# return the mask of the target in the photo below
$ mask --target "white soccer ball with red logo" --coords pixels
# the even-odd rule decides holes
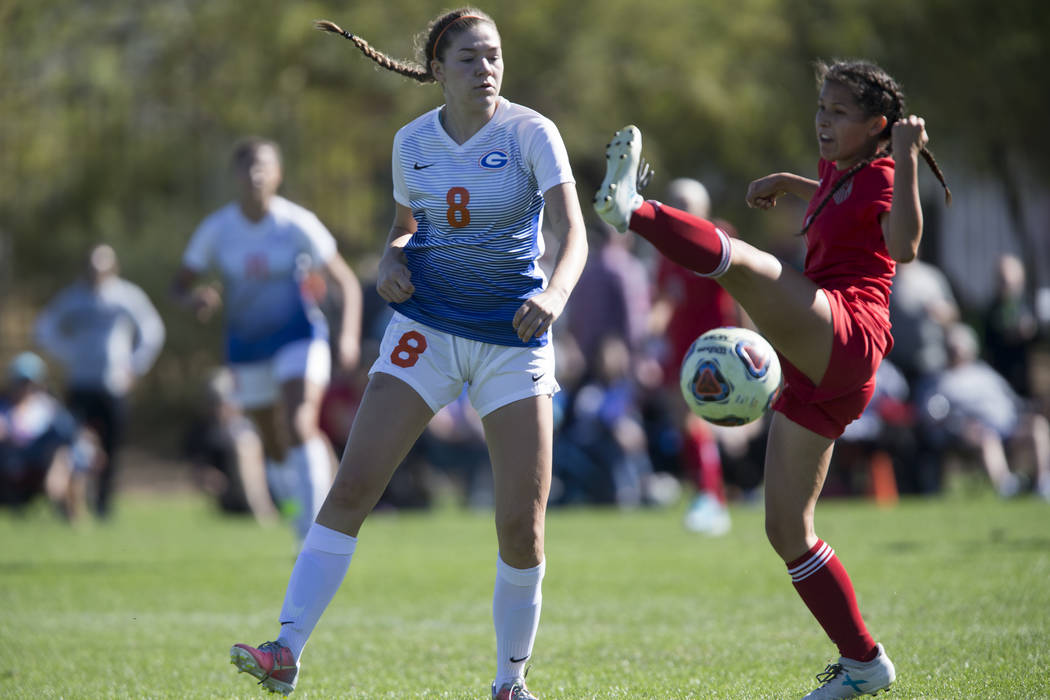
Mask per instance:
[[[683,397],[693,413],[714,424],[728,426],[750,423],[762,417],[780,391],[782,375],[779,360],[771,345],[759,333],[740,327],[722,327],[708,331],[696,339],[684,357],[681,365],[680,382]]]

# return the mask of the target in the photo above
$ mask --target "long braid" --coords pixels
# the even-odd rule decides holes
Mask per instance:
[[[317,29],[340,35],[354,43],[364,55],[382,67],[422,83],[436,82],[432,73],[415,64],[398,61],[373,48],[367,41],[341,28],[333,22],[326,20],[318,20],[313,24]]]
[[[952,195],[943,173],[939,165],[936,161],[932,153],[924,146],[920,152],[923,158],[941,184],[945,192],[945,201],[946,205],[950,206],[952,201]]]
[[[477,8],[465,7],[445,13],[430,22],[427,28],[417,40],[417,48],[422,58],[421,63],[395,60],[374,48],[365,40],[344,29],[329,20],[316,20],[313,25],[320,30],[340,35],[354,43],[364,55],[380,66],[421,83],[430,83],[437,82],[431,67],[431,60],[443,60],[446,48],[454,36],[482,22],[495,23],[490,16]]]

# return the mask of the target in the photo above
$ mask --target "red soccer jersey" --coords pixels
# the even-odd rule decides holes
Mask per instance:
[[[821,288],[844,290],[849,289],[885,323],[885,330],[889,328],[888,304],[895,264],[887,250],[879,217],[891,209],[894,177],[894,161],[890,158],[879,158],[858,172],[836,192],[813,222],[807,233],[807,252],[805,262],[805,275]],[[832,162],[821,159],[819,165],[820,184],[807,209],[805,221],[809,220],[816,208],[846,171],[839,171]]]

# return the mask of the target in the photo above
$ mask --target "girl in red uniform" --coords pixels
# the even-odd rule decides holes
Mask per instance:
[[[620,231],[633,230],[653,243],[665,256],[700,274],[712,276],[736,299],[779,353],[786,383],[774,407],[765,462],[766,533],[774,549],[785,562],[797,592],[840,651],[841,658],[817,678],[824,684],[806,698],[842,698],[875,693],[895,681],[895,666],[865,628],[848,574],[830,546],[817,537],[814,528],[814,511],[829,465],[835,440],[862,411],[873,394],[875,370],[891,346],[888,300],[896,263],[914,259],[923,229],[917,182],[917,160],[921,154],[944,185],[943,175],[925,146],[928,141],[922,118],[906,115],[901,88],[880,68],[864,61],[817,64],[819,92],[815,123],[820,158],[818,181],[790,173],[775,173],[751,182],[745,199],[751,208],[772,209],[786,193],[809,201],[803,227],[807,248],[804,274],[782,264],[777,258],[721,231],[712,223],[637,195],[642,134],[632,125],[618,131],[608,149],[607,175],[594,201],[597,214]]]

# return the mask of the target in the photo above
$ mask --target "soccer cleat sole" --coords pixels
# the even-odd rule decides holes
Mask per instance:
[[[614,207],[619,184],[626,179],[632,183],[637,174],[629,171],[637,169],[641,148],[641,133],[635,126],[629,125],[616,132],[606,149],[606,175],[594,199],[594,208],[600,213],[606,213]]]
[[[271,693],[275,693],[287,696],[294,690],[293,686],[273,678],[265,678],[266,674],[250,654],[234,646],[230,653],[231,657],[230,663],[243,673],[247,673],[258,680],[260,685]]]

